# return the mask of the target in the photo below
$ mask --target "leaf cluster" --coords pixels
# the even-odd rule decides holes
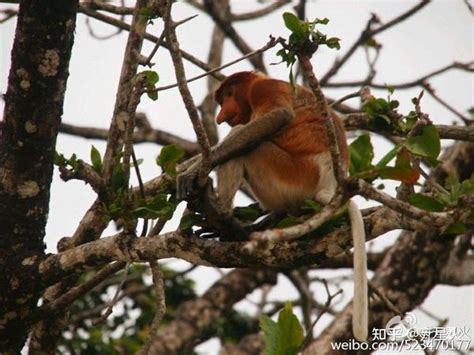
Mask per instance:
[[[329,37],[325,34],[319,31],[316,27],[318,25],[326,25],[329,23],[329,19],[325,18],[321,19],[316,19],[312,21],[303,21],[293,14],[286,11],[283,15],[284,24],[291,32],[289,38],[283,44],[283,48],[277,52],[277,56],[281,56],[281,62],[285,62],[289,68],[290,66],[290,81],[294,87],[294,78],[292,69],[298,55],[302,55],[310,57],[315,53],[319,46],[324,45],[332,49],[340,49],[340,39],[335,37]]]
[[[264,339],[266,344],[264,354],[267,355],[296,355],[301,349],[304,339],[304,331],[297,318],[293,312],[291,303],[287,302],[284,307],[279,313],[278,320],[277,322],[273,321],[270,317],[263,315],[260,319],[260,326],[264,333]]]

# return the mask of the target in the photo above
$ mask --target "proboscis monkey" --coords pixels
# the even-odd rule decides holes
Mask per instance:
[[[328,138],[324,122],[317,110],[315,98],[312,92],[304,87],[298,86],[294,89],[286,82],[269,78],[261,74],[252,72],[239,72],[228,77],[217,90],[215,97],[221,108],[216,120],[218,124],[226,122],[234,127],[226,140],[214,149],[215,163],[219,164],[222,154],[237,152],[234,158],[219,166],[217,192],[223,209],[230,211],[232,207],[232,201],[243,180],[247,181],[257,199],[264,208],[276,211],[285,211],[298,215],[305,200],[313,199],[322,204],[328,204],[336,192],[337,183],[333,171]],[[364,225],[360,211],[352,200],[349,204],[349,215],[351,223],[354,249],[354,280],[353,331],[355,338],[360,341],[367,340],[368,315],[367,274]],[[341,164],[346,174],[348,167],[348,148],[342,122],[338,116],[333,113],[332,118],[334,123],[340,154]]]

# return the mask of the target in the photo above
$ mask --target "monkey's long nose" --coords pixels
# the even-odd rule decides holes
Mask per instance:
[[[217,116],[216,118],[216,122],[217,124],[221,124],[221,123],[226,121],[227,119],[225,118],[227,118],[222,109]]]

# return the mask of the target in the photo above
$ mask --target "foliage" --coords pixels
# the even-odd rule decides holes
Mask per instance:
[[[293,313],[291,303],[287,302],[284,307],[280,312],[277,323],[267,316],[263,315],[260,320],[260,326],[264,333],[264,339],[266,345],[264,355],[290,355],[297,354],[303,344],[304,338],[304,332],[297,318]]]
[[[61,338],[60,350],[73,353],[101,354],[124,353],[135,353],[142,347],[148,336],[148,328],[154,315],[156,298],[153,287],[150,283],[150,275],[147,266],[134,264],[130,268],[122,290],[123,297],[105,323],[93,327],[91,320],[98,317],[123,277],[123,273],[119,273],[103,282],[103,283],[81,298],[75,301],[70,309],[71,321]],[[162,267],[164,278],[167,312],[161,324],[167,324],[174,319],[173,315],[179,305],[196,297],[193,280],[166,267]],[[83,281],[93,276],[95,272],[91,271],[82,276]],[[121,332],[117,333],[117,328],[124,328]]]
[[[138,74],[139,76],[143,76],[145,79],[145,87],[147,95],[151,100],[156,101],[158,98],[158,93],[156,90],[156,84],[157,84],[159,80],[159,76],[157,72],[151,70],[147,70]]]
[[[169,145],[162,148],[159,155],[156,160],[156,163],[162,168],[164,172],[168,173],[171,176],[176,176],[177,174],[176,169],[177,163],[184,155],[184,150],[180,147],[176,145]]]
[[[340,39],[335,37],[329,37],[316,29],[316,25],[326,25],[329,23],[329,19],[316,19],[312,21],[303,21],[293,14],[286,11],[283,15],[284,24],[289,29],[291,33],[287,41],[283,44],[283,48],[278,51],[277,55],[281,57],[281,62],[284,62],[290,69],[289,79],[293,86],[295,85],[293,70],[293,66],[296,61],[297,55],[299,52],[310,57],[311,57],[320,45],[324,45],[330,48],[340,49]]]

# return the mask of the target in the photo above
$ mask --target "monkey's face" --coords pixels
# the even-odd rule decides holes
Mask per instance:
[[[236,99],[233,88],[229,88],[229,90],[224,90],[220,98],[219,102],[222,108],[216,118],[216,122],[219,124],[223,122],[229,123],[229,125],[233,126],[244,123],[243,120],[243,113],[241,107],[241,105]]]
[[[248,89],[247,85],[232,85],[225,86],[225,82],[218,91],[218,95],[216,95],[216,101],[221,105],[221,109],[215,121],[219,124],[223,122],[227,122],[231,126],[241,125],[246,124],[250,121],[251,111],[247,96]]]

